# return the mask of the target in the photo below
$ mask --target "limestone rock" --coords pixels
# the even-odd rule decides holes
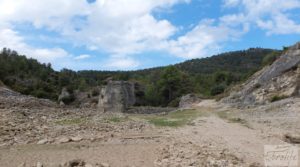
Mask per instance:
[[[72,140],[68,137],[63,137],[59,139],[58,139],[57,143],[62,144],[63,143],[67,143],[71,141]]]
[[[259,76],[257,80],[258,83],[262,84],[265,82],[267,82],[274,78],[295,67],[297,67],[300,62],[300,49],[296,46],[299,46],[300,43],[297,44],[293,46],[276,61]]]
[[[193,105],[192,104],[202,101],[201,100],[197,95],[193,94],[188,94],[186,95],[181,97],[179,104],[179,108],[189,108]]]
[[[68,162],[61,166],[66,167],[85,167],[85,163],[86,165],[85,161],[84,161],[80,159],[74,159],[76,160],[72,160]]]
[[[287,134],[284,136],[284,140],[289,143],[296,144],[300,144],[300,136],[298,135]]]
[[[78,142],[82,140],[83,140],[83,138],[79,136],[75,136],[77,137],[71,137],[71,141]]]
[[[24,162],[19,165],[17,166],[20,167],[25,167],[26,165]]]
[[[8,88],[3,86],[0,86],[0,107],[5,108],[9,108],[19,106],[17,107],[30,108],[38,108],[53,107],[57,105],[53,102],[49,100],[45,99],[39,99],[31,96],[23,95]]]
[[[300,57],[300,43],[297,43],[286,51],[271,65],[264,68],[260,71],[253,75],[247,82],[232,90],[232,92],[229,97],[222,99],[222,102],[235,104],[241,107],[245,107],[250,105],[264,104],[272,102],[272,101],[294,96],[299,96],[300,94]]]
[[[107,163],[100,163],[100,165],[98,166],[103,167],[109,167],[111,166]]]
[[[61,92],[61,93],[58,98],[58,102],[61,104],[63,105],[70,101],[70,100],[72,97],[70,93],[68,92],[67,88],[63,88]],[[59,102],[64,102],[62,103]]]
[[[39,145],[47,144],[49,142],[48,139],[43,139],[39,141],[36,143]]]
[[[110,81],[107,85],[101,89],[98,105],[99,110],[103,112],[123,112],[129,107],[134,105],[136,101],[134,88],[134,84],[130,82],[122,81]]]
[[[93,167],[93,165],[89,164],[85,164],[85,167]]]
[[[36,167],[43,167],[43,164],[41,162],[37,162],[37,163]]]

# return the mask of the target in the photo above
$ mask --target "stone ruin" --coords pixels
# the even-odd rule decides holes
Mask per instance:
[[[109,81],[107,85],[102,88],[99,97],[98,107],[100,111],[105,112],[125,112],[129,107],[133,106],[136,102],[135,90],[135,86],[134,83],[129,82],[125,81]]]

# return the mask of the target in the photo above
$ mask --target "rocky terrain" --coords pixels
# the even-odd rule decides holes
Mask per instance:
[[[13,91],[6,87],[0,85],[0,108],[9,108],[17,106],[17,107],[34,108],[54,107],[56,106],[56,103],[46,99],[38,99],[30,96],[26,96],[14,91]]]
[[[299,135],[300,127],[299,112],[300,98],[281,100],[268,105],[241,110],[210,100],[204,100],[192,104],[189,108],[194,108],[197,115],[186,124],[176,128],[169,126],[156,126],[140,115],[120,113],[104,113],[92,108],[81,108],[59,107],[55,105],[46,105],[42,107],[25,106],[21,103],[15,103],[13,107],[8,103],[3,103],[0,112],[1,116],[0,123],[0,166],[6,167],[23,166],[42,166],[46,167],[51,166],[109,166],[113,167],[126,166],[183,166],[225,166],[263,166],[263,144],[286,144],[292,142],[285,137]],[[13,98],[17,98],[35,101],[34,105],[41,104],[39,100],[8,91],[12,94],[1,94],[1,99],[9,100]]]
[[[273,64],[263,69],[244,84],[234,90],[230,96],[218,102],[214,100],[205,100],[193,94],[182,97],[180,101],[180,109],[170,108],[132,107],[135,101],[133,86],[129,83],[123,82],[115,82],[109,84],[100,91],[98,108],[94,107],[58,105],[50,101],[19,94],[0,84],[0,167],[135,167],[222,167],[257,167],[264,166],[264,145],[279,145],[292,144],[299,148],[300,140],[300,117],[299,78],[300,46],[297,44],[288,50]],[[68,96],[67,92],[62,94],[62,99]]]
[[[224,99],[223,102],[229,103],[233,103],[237,104],[241,106],[250,105],[264,104],[275,101],[290,97],[299,97],[300,93],[300,43],[297,43],[286,51],[271,65],[266,67],[258,72],[254,75],[245,83],[241,85],[236,87],[232,91],[229,97]]]

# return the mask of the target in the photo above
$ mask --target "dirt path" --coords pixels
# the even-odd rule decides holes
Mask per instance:
[[[170,136],[171,135],[181,137],[178,139],[184,142],[191,142],[197,145],[205,145],[212,146],[212,149],[223,150],[228,150],[232,154],[243,160],[249,164],[256,162],[263,163],[263,151],[264,145],[281,144],[286,144],[278,138],[265,138],[266,134],[261,134],[261,132],[249,128],[238,123],[229,123],[225,120],[219,118],[215,116],[211,116],[203,118],[197,119],[194,126],[188,126],[171,132]]]
[[[147,128],[143,129],[131,130],[132,133],[128,133],[127,128],[132,126],[135,127],[134,122],[130,122],[130,126],[124,125],[120,128],[110,127],[113,131],[108,133],[112,135],[104,140],[96,141],[85,140],[78,142],[73,142],[62,144],[48,144],[44,145],[30,144],[8,146],[0,147],[0,167],[13,167],[24,163],[28,166],[34,166],[40,161],[46,167],[51,166],[55,167],[74,159],[81,159],[94,166],[97,164],[106,163],[113,167],[130,167],[175,166],[181,167],[190,166],[248,166],[255,163],[260,166],[256,163],[263,164],[263,151],[264,145],[268,145],[287,144],[279,137],[268,131],[264,124],[259,124],[245,120],[241,120],[233,121],[225,117],[220,116],[217,112],[224,112],[234,110],[226,106],[220,105],[214,101],[208,100],[195,105],[197,111],[206,113],[187,125],[179,128]]]
[[[154,166],[153,162],[154,162],[157,157],[156,152],[158,144],[153,143],[136,142],[127,144],[121,143],[112,143],[108,144],[94,143],[66,144],[60,145],[33,145],[19,146],[8,149],[0,149],[1,159],[1,167],[16,167],[24,162],[28,166],[35,166],[39,161],[47,167],[56,167],[65,162],[76,159],[81,159],[88,163],[93,165],[97,164],[106,163],[113,167],[122,166]]]

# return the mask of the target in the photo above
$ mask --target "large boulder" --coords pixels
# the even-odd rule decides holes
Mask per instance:
[[[103,112],[123,112],[136,103],[135,91],[134,87],[134,83],[123,81],[110,81],[106,86],[101,89],[98,105],[99,110]]]
[[[193,94],[188,94],[186,95],[181,97],[179,104],[179,108],[191,108],[193,104],[194,104],[198,102],[198,104],[201,100],[197,95]]]
[[[68,104],[74,101],[75,99],[74,95],[69,92],[67,88],[63,88],[61,92],[61,93],[58,98],[58,102],[61,104]]]

